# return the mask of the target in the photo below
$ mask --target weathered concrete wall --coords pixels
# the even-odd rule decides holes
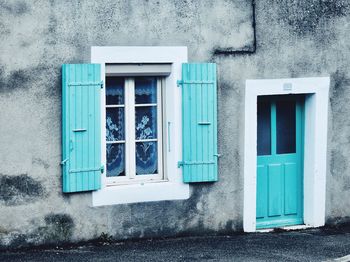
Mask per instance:
[[[255,10],[256,28],[256,51],[252,54],[246,54],[220,55],[213,58],[219,65],[220,74],[219,101],[220,144],[221,150],[225,154],[220,163],[221,172],[230,183],[238,183],[235,187],[238,192],[235,199],[239,203],[243,202],[242,182],[243,174],[243,128],[244,124],[242,115],[244,111],[244,80],[252,79],[327,76],[331,76],[329,125],[328,132],[328,156],[326,200],[326,223],[330,224],[350,221],[350,168],[349,164],[350,158],[350,120],[349,116],[350,110],[349,102],[350,96],[350,45],[349,41],[350,17],[350,1],[316,0],[301,1],[273,0],[266,1],[257,1]],[[241,203],[238,209],[239,217],[243,216]],[[241,173],[237,178],[236,173]]]
[[[9,0],[0,2],[0,161],[0,246],[12,246],[85,240],[99,237],[103,233],[118,239],[192,234],[225,233],[242,230],[243,193],[242,142],[243,137],[244,87],[245,80],[249,78],[269,78],[315,76],[332,76],[331,86],[327,188],[327,219],[330,223],[346,220],[350,215],[350,132],[350,88],[350,47],[350,6],[346,0],[279,1],[275,0],[258,1],[255,8],[256,36],[256,46],[253,27],[254,20],[251,0],[223,0],[207,1],[191,0],[69,1],[39,1]],[[218,63],[219,152],[223,154],[219,164],[219,182],[191,186],[191,199],[184,201],[173,201],[97,207],[90,207],[91,197],[89,193],[63,195],[61,191],[61,93],[60,66],[64,63],[89,62],[91,45],[188,45],[190,61],[212,61]]]
[[[102,233],[120,238],[132,238],[182,234],[204,230],[231,230],[237,226],[233,223],[226,225],[227,217],[234,221],[234,207],[229,215],[220,215],[216,218],[213,213],[208,217],[202,215],[212,206],[217,204],[213,201],[208,202],[203,196],[219,185],[211,185],[200,186],[193,190],[192,198],[188,201],[179,201],[126,205],[91,208],[91,193],[63,195],[61,191],[61,94],[60,66],[64,63],[90,62],[90,46],[97,45],[184,45],[189,46],[189,53],[191,61],[208,61],[216,50],[254,50],[254,37],[252,23],[252,6],[250,0],[180,1],[172,0],[88,1],[38,1],[10,0],[0,2],[0,109],[1,114],[0,121],[0,244],[16,246],[28,243],[46,243],[83,240],[99,237]]]

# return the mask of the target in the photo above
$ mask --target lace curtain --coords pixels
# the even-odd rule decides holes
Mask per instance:
[[[107,175],[108,177],[115,176],[125,176],[125,145],[123,144],[107,144],[106,148],[107,154],[107,171],[108,169]]]
[[[153,139],[157,138],[157,106],[148,106],[146,107],[138,107],[135,111],[135,117],[136,139]],[[147,174],[152,174],[157,173],[158,161],[157,146],[157,142],[136,142],[136,175]],[[144,104],[157,103],[157,79],[154,77],[144,77],[135,79],[135,104]]]
[[[157,139],[157,106],[149,106],[135,107],[135,136],[136,140],[153,139]],[[156,141],[135,142],[136,172],[137,175],[154,174],[158,172],[158,153]],[[119,141],[125,139],[125,133],[124,128],[125,124],[124,113],[124,108],[106,108],[106,141]],[[135,79],[135,104],[152,104],[157,102],[157,81],[155,77],[144,77]],[[107,144],[107,176],[125,176],[125,144]],[[115,86],[106,89],[107,100],[117,104],[122,104],[124,99],[124,89],[119,86]]]

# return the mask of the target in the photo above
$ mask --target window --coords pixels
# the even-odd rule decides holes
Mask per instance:
[[[163,130],[163,106],[162,97],[164,81],[161,77],[151,76],[124,77],[114,76],[110,76],[106,75],[106,102],[105,106],[106,112],[106,167],[107,185],[111,185],[121,183],[130,183],[144,181],[158,181],[165,178],[163,171],[163,146],[162,142]]]
[[[187,199],[189,195],[189,183],[217,181],[218,157],[217,147],[216,78],[216,65],[212,63],[187,63],[187,47],[91,47],[91,64],[66,64],[62,66],[62,158],[63,192],[68,193],[87,191],[92,191],[92,205],[97,206],[152,201]]]
[[[187,47],[92,47],[91,54],[91,63],[101,64],[101,71],[100,80],[105,82],[105,88],[101,89],[101,162],[106,171],[101,175],[101,189],[92,192],[92,205],[97,206],[152,201],[187,199],[189,195],[189,185],[183,182],[182,169],[178,167],[178,163],[182,158],[182,117],[181,89],[177,85],[177,81],[182,78],[182,63],[187,63]],[[151,153],[137,156],[138,149],[147,153],[152,151],[152,158],[146,159]],[[113,133],[107,134],[108,118],[111,113],[112,124],[108,131]],[[143,120],[143,116],[148,117]]]

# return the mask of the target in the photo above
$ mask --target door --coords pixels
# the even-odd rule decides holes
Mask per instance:
[[[285,95],[281,96],[262,96],[258,97],[257,108],[257,187],[256,228],[269,228],[293,225],[303,224],[303,129],[304,123],[303,108],[304,100],[302,96],[296,95]]]

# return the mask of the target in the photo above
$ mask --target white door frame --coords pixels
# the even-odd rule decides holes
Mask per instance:
[[[315,78],[275,79],[257,80],[247,80],[245,91],[245,114],[244,149],[244,197],[243,220],[243,227],[245,232],[252,232],[256,231],[256,179],[257,175],[256,171],[257,159],[257,97],[263,95],[306,94],[305,103],[305,128],[304,151],[304,225],[315,227],[323,226],[325,222],[326,169],[327,163],[327,134],[329,87],[330,81],[330,77],[317,77]]]

